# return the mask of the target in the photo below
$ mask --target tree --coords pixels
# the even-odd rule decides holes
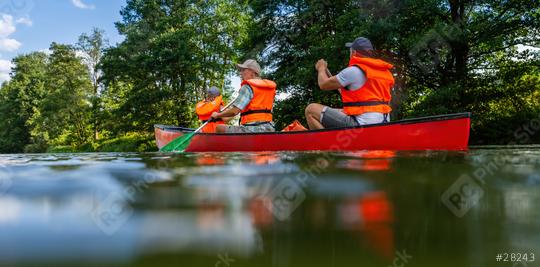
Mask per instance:
[[[492,137],[487,140],[479,137],[477,130],[498,127],[497,120],[487,120],[486,116],[500,113],[496,109],[505,109],[510,99],[504,98],[497,92],[514,86],[516,82],[504,77],[510,73],[532,77],[538,62],[538,53],[529,53],[527,57],[520,57],[516,47],[520,45],[539,47],[540,3],[536,1],[498,1],[434,0],[420,1],[416,0],[358,1],[250,1],[256,23],[251,26],[249,39],[244,48],[248,51],[259,56],[271,70],[269,74],[278,84],[278,88],[289,96],[276,104],[275,108],[278,128],[295,119],[303,117],[303,108],[312,101],[332,106],[340,106],[336,92],[322,92],[317,89],[316,74],[313,66],[318,58],[327,58],[330,69],[335,71],[345,67],[349,56],[344,43],[362,35],[371,39],[380,57],[394,64],[397,83],[394,89],[393,118],[473,111],[473,142],[500,142],[502,136],[509,138],[512,133],[501,133],[498,139]],[[531,97],[539,88],[532,82],[528,90],[521,86],[511,92],[519,95],[518,99]],[[521,111],[515,110],[514,116],[523,117]]]
[[[90,80],[88,70],[81,60],[76,54],[76,49],[72,46],[53,43],[50,48],[52,54],[50,55],[46,73],[45,84],[46,89],[43,97],[35,111],[32,117],[28,120],[28,124],[32,127],[31,134],[34,143],[40,144],[44,143],[48,145],[70,145],[81,146],[90,141],[92,136],[91,119],[91,102],[93,89]]]
[[[98,67],[101,62],[104,51],[108,46],[108,40],[103,36],[105,35],[104,31],[96,28],[93,28],[90,34],[83,33],[79,38],[77,45],[77,49],[82,52],[82,58],[88,69],[93,90],[92,99],[92,119],[94,135],[94,141],[98,141],[99,137],[100,120],[102,108],[101,93],[101,85],[100,81],[102,74]]]
[[[123,131],[151,131],[153,123],[166,123],[188,125],[195,123],[193,105],[204,96],[205,88],[215,84],[223,89],[227,88],[229,74],[233,69],[232,63],[239,58],[238,46],[242,43],[245,33],[247,18],[244,8],[246,4],[240,1],[229,0],[193,1],[160,1],[156,0],[144,1],[129,0],[121,13],[123,20],[116,25],[120,33],[126,37],[124,42],[106,51],[101,67],[104,73],[103,80],[112,92],[120,87],[126,91],[127,98],[117,110],[111,112],[117,116],[123,118],[121,127]]]
[[[33,115],[43,97],[45,90],[45,82],[47,67],[47,55],[40,52],[35,52],[27,55],[23,55],[16,57],[13,61],[14,67],[12,71],[12,79],[4,84],[0,90],[0,153],[13,153],[22,152],[27,144],[31,142],[30,128],[27,122]]]

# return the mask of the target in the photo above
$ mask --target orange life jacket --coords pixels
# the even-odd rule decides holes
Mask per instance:
[[[253,97],[251,101],[245,108],[241,113],[241,119],[240,123],[243,125],[252,122],[271,122],[273,118],[272,111],[274,100],[276,93],[276,83],[270,80],[262,79],[249,79],[251,80],[246,80],[241,83],[241,86],[248,84],[253,91]]]
[[[364,85],[356,90],[352,91],[353,88],[341,88],[340,93],[342,98],[344,114],[352,115],[359,115],[368,112],[378,112],[386,114],[392,110],[390,106],[391,96],[391,89],[394,84],[394,79],[390,69],[394,67],[391,64],[379,59],[356,57],[354,56],[350,58],[349,66],[355,66],[361,69],[366,74],[366,81]]]
[[[282,132],[295,131],[306,131],[307,129],[297,120],[294,121],[294,122],[285,127],[282,131]]]
[[[209,120],[213,112],[219,112],[221,107],[223,106],[222,96],[218,96],[212,101],[208,101],[204,100],[198,103],[197,104],[195,110],[200,120],[204,123]],[[217,124],[224,124],[224,120],[219,119],[214,122],[209,122],[206,126],[201,129],[201,132],[206,133],[214,133]]]

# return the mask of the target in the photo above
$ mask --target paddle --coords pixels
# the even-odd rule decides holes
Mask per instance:
[[[165,152],[184,152],[187,147],[189,146],[190,142],[194,135],[200,131],[203,128],[210,122],[215,121],[211,118],[194,131],[188,134],[185,134],[176,138],[166,145],[160,149],[160,151]],[[230,103],[225,106],[222,110],[226,110],[234,101],[231,101]]]

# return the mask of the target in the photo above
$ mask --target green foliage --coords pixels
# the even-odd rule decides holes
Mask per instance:
[[[229,88],[228,78],[239,56],[238,47],[246,36],[246,26],[248,18],[244,9],[246,5],[242,2],[233,0],[187,1],[139,1],[129,0],[121,13],[123,20],[117,23],[118,31],[127,39],[117,46],[107,50],[101,64],[104,74],[103,80],[107,86],[113,88],[109,93],[114,94],[114,90],[122,90],[126,97],[117,108],[110,111],[115,117],[122,118],[116,126],[116,132],[137,131],[151,131],[154,123],[178,124],[192,127],[196,121],[192,106],[204,96],[205,89],[213,85],[225,89]]]
[[[90,140],[92,136],[90,124],[90,118],[92,87],[88,75],[88,70],[77,56],[74,48],[70,46],[53,43],[50,48],[52,53],[49,57],[47,67],[45,82],[45,92],[38,104],[33,115],[26,123],[32,128],[30,132],[34,143],[45,143],[56,145],[70,143],[77,145],[82,145]]]
[[[102,59],[104,51],[108,46],[108,41],[105,37],[104,31],[96,28],[94,28],[91,34],[82,33],[77,44],[77,48],[82,54],[83,63],[87,66],[89,76],[92,86],[92,95],[90,100],[92,108],[91,116],[92,126],[94,134],[94,142],[99,139],[100,130],[103,126],[104,120],[102,112],[104,108],[103,103],[103,99],[101,95],[103,87],[100,81],[102,74],[101,70],[98,67]]]
[[[96,29],[81,35],[76,45],[51,44],[51,54],[37,52],[15,57],[10,81],[0,87],[0,152],[154,151],[153,124],[172,124],[190,127],[198,126],[193,105],[205,96],[205,89],[212,85],[221,88],[226,97],[231,94],[230,78],[236,62],[249,58],[258,58],[265,68],[265,75],[277,82],[279,92],[286,97],[277,102],[274,109],[277,128],[281,128],[296,119],[304,119],[304,109],[309,103],[316,102],[335,107],[341,106],[338,93],[319,90],[314,65],[319,58],[326,58],[334,75],[346,66],[350,54],[343,44],[359,36],[369,37],[377,49],[378,56],[395,65],[395,82],[392,119],[468,111],[473,112],[471,144],[540,143],[540,135],[531,124],[540,120],[540,52],[524,51],[524,45],[538,48],[540,41],[540,5],[537,1],[391,0],[376,1],[220,0],[184,0],[174,1],[152,0],[126,0],[126,6],[119,12],[123,19],[115,24],[126,40],[114,46],[109,46],[103,31]]]
[[[87,69],[76,54],[76,50],[70,46],[53,43],[50,48],[51,52],[49,56],[43,53],[33,53],[17,57],[13,61],[15,67],[12,72],[13,78],[0,89],[1,128],[0,133],[0,152],[43,152],[51,145],[71,144],[77,146],[81,146],[89,141],[92,135],[90,124],[90,114],[92,89]]]
[[[11,81],[4,84],[0,89],[0,152],[9,153],[22,152],[25,146],[31,142],[30,128],[26,121],[33,117],[41,100],[45,94],[47,71],[47,57],[44,53],[36,52],[27,55],[23,55],[18,57],[13,60],[15,66],[12,72],[12,77]]]
[[[104,141],[97,146],[96,151],[109,152],[143,152],[156,151],[156,146],[153,134],[141,133],[129,133],[124,136],[119,137]]]
[[[91,152],[147,152],[156,151],[156,146],[153,134],[143,133],[138,133],[132,132],[118,137],[107,139],[100,139],[99,141],[87,143],[79,146],[75,145],[63,145],[49,146],[46,151],[48,153],[68,153]]]
[[[41,96],[32,103],[26,116],[18,116],[22,113],[13,109],[21,106],[17,93],[25,90],[28,85],[15,83],[16,78],[2,88],[0,109],[15,111],[1,114],[4,118],[12,115],[12,119],[4,121],[6,131],[0,133],[0,152],[89,151],[104,149],[121,150],[143,150],[154,149],[133,134],[139,133],[145,136],[152,132],[154,123],[177,124],[194,127],[198,122],[194,113],[194,104],[204,97],[205,89],[213,85],[220,87],[227,96],[231,92],[229,77],[240,57],[239,49],[247,36],[247,26],[249,19],[246,2],[236,0],[186,1],[146,1],[128,0],[125,7],[121,10],[122,20],[116,24],[120,34],[125,35],[125,41],[113,47],[109,47],[102,31],[94,28],[90,34],[82,34],[76,47],[52,43],[50,56],[44,55],[42,77],[38,79],[42,87]],[[14,71],[15,77],[29,75],[27,71]]]
[[[535,113],[540,107],[540,103],[531,96],[540,92],[538,83],[533,79],[540,58],[538,53],[518,53],[516,45],[539,46],[540,4],[536,1],[442,1],[438,0],[374,1],[270,1],[256,0],[250,2],[256,23],[251,25],[249,39],[244,48],[247,53],[258,55],[272,71],[268,74],[278,83],[278,88],[289,96],[275,105],[277,127],[282,127],[295,119],[303,118],[304,107],[312,101],[331,106],[341,106],[335,93],[322,92],[318,89],[314,64],[320,58],[325,58],[334,74],[346,66],[349,55],[343,44],[361,35],[370,38],[378,52],[378,56],[394,64],[396,77],[392,118],[397,119],[405,117],[472,111],[474,115],[473,122],[472,143],[501,143],[513,138],[511,129],[518,129],[519,125],[537,117]]]

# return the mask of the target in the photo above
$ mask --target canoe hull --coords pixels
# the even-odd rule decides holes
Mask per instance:
[[[257,133],[249,134],[196,134],[193,138],[191,144],[187,147],[186,152],[230,152],[253,151],[344,151],[367,150],[467,150],[470,128],[470,113],[461,113],[449,115],[436,116],[398,121],[385,124],[370,125],[358,127],[296,132]],[[156,139],[159,149],[175,138],[183,134],[183,128],[169,126],[155,125]]]

